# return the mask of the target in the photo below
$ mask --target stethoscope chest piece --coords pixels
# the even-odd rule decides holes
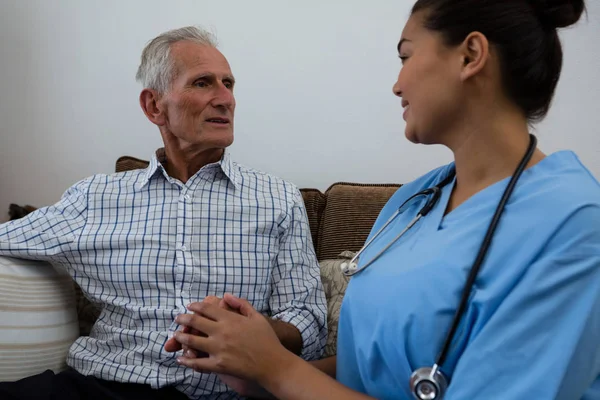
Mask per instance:
[[[435,365],[434,367],[422,367],[413,372],[410,379],[410,387],[414,397],[418,400],[438,400],[443,399],[445,393],[448,386],[447,379]]]

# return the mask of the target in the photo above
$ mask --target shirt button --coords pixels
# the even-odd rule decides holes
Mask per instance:
[[[186,195],[184,196],[185,200],[189,200],[188,201],[192,198],[191,197],[190,195]]]
[[[185,245],[181,245],[180,248],[181,251],[186,251],[186,246]]]

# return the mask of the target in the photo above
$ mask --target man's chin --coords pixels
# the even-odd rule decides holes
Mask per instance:
[[[224,134],[222,133],[217,135],[204,135],[194,140],[194,144],[201,147],[219,149],[224,149],[232,145],[234,140],[233,134]]]

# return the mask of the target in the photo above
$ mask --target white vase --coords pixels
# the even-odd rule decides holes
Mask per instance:
[[[59,372],[65,369],[68,350],[79,334],[74,292],[72,280],[66,273],[56,270],[52,265],[42,262],[0,257],[0,381],[13,381],[43,372],[48,369]]]

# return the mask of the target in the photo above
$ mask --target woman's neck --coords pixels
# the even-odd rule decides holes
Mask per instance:
[[[507,112],[495,117],[487,115],[486,118],[476,119],[470,119],[471,123],[456,131],[452,143],[448,144],[454,154],[456,170],[456,183],[446,213],[450,212],[476,193],[499,181],[512,175],[526,153],[530,142],[528,125],[526,119],[518,113]],[[546,156],[537,148],[527,167],[531,167]]]

